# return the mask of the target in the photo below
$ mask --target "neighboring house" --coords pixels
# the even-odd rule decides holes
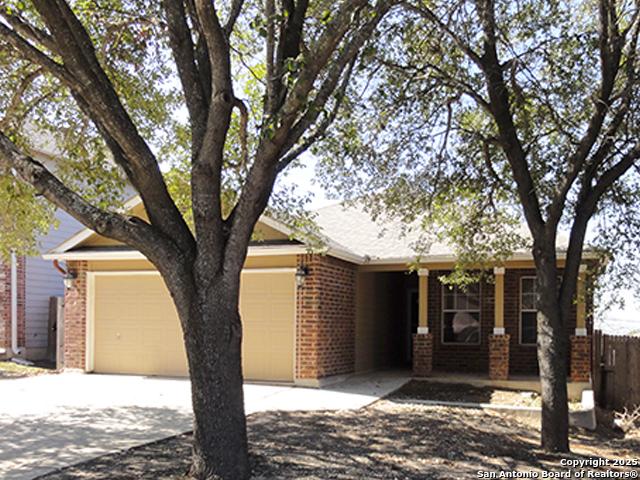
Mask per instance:
[[[444,286],[439,279],[451,269],[455,259],[450,247],[436,243],[421,257],[418,271],[410,271],[408,265],[416,260],[411,239],[400,235],[400,225],[380,226],[359,208],[336,205],[318,210],[317,222],[326,238],[327,249],[322,253],[313,253],[282,224],[263,216],[256,227],[264,241],[251,243],[242,276],[240,306],[244,328],[243,367],[247,380],[275,381],[315,386],[326,384],[350,374],[386,368],[412,368],[415,376],[427,376],[436,371],[466,373],[496,380],[537,375],[534,265],[530,254],[523,251],[492,272],[495,281],[474,285],[465,291]],[[140,253],[85,229],[50,252],[45,258],[63,260],[77,276],[74,287],[66,293],[64,362],[67,368],[94,372],[176,376],[187,375],[187,364],[178,319],[169,295],[157,271]],[[582,299],[575,304],[568,329],[571,336],[570,366],[572,382],[589,381],[591,322]],[[140,201],[130,205],[133,214],[145,217]],[[559,264],[563,263],[563,250],[559,248]],[[582,274],[579,288],[585,288]]]
[[[35,360],[43,359],[56,350],[54,345],[49,345],[49,297],[62,297],[64,293],[62,274],[53,267],[51,260],[45,260],[39,256],[13,256],[10,260],[0,264],[0,358],[20,357]],[[38,252],[45,253],[82,228],[81,224],[64,212],[58,211],[55,216],[58,221],[57,228],[52,227],[47,234],[37,240]],[[51,168],[52,164],[51,157],[41,152],[33,152],[33,156]]]

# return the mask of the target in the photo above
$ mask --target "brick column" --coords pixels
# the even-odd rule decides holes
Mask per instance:
[[[571,381],[578,382],[587,382],[590,380],[591,368],[591,336],[579,335],[573,335],[570,339],[571,356],[570,371],[570,375]]]
[[[296,297],[297,318],[296,325],[296,371],[295,378],[298,383],[312,385],[320,378],[349,374],[355,369],[355,265],[332,257],[318,254],[298,255],[297,264],[308,268],[308,274],[302,286],[297,288]]]
[[[432,371],[433,357],[433,333],[418,333],[413,335],[413,376],[418,377],[425,377],[431,375]]]
[[[504,380],[508,379],[509,373],[509,349],[510,335],[506,334],[502,334],[498,335],[489,335],[489,378],[493,380]]]
[[[73,288],[65,290],[64,301],[64,368],[85,370],[86,366],[86,317],[87,283],[87,262],[83,261],[76,261],[72,262],[68,262],[68,268],[77,275]]]

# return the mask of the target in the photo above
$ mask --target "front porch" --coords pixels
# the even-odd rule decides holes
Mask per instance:
[[[445,384],[463,384],[481,388],[486,387],[501,389],[506,389],[520,391],[541,393],[540,380],[538,375],[511,375],[506,379],[491,379],[487,374],[479,374],[461,373],[441,371],[432,371],[427,381]],[[580,382],[571,381],[567,384],[569,401],[580,401],[584,390],[590,389],[590,381]]]
[[[426,377],[437,381],[441,379],[451,382],[458,378],[461,382],[481,386],[494,386],[539,391],[538,366],[536,348],[535,289],[535,271],[532,265],[517,265],[495,268],[492,277],[466,289],[450,288],[439,279],[451,271],[440,264],[410,273],[392,270],[360,272],[358,276],[356,324],[356,371],[387,367],[400,367],[411,368],[415,378]],[[590,379],[591,326],[586,314],[584,294],[584,271],[579,281],[579,294],[568,327],[571,340],[570,353],[570,390],[578,392],[588,387]]]

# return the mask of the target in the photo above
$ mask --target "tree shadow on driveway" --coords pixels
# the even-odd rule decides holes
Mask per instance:
[[[112,452],[180,433],[191,429],[192,416],[183,411],[167,407],[133,406],[121,406],[110,408],[87,408],[75,406],[71,407],[59,407],[48,413],[46,417],[31,415],[27,415],[17,418],[0,416],[0,422],[4,432],[0,452],[0,478],[7,480],[29,479],[63,466],[73,464]]]

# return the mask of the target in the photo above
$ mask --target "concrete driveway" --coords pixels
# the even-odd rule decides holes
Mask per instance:
[[[61,467],[84,461],[97,456],[149,442],[191,430],[190,386],[188,380],[151,377],[112,375],[65,374],[0,380],[0,478],[7,480],[30,479]],[[245,407],[247,414],[269,410],[323,410],[356,409],[367,405],[398,388],[409,379],[402,373],[382,372],[352,378],[340,384],[322,389],[315,389],[276,385],[245,384]]]

